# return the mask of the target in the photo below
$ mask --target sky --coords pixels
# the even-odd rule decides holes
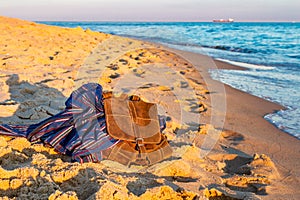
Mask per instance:
[[[0,0],[0,15],[36,21],[42,20],[47,21],[91,21],[181,21],[210,21],[214,19],[227,18],[233,18],[237,21],[300,21],[300,0],[204,0],[121,0]]]

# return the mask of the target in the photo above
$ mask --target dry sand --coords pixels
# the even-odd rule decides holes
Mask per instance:
[[[155,64],[168,79],[167,84],[145,84],[137,92],[149,100],[157,101],[172,118],[165,132],[175,152],[171,158],[146,168],[138,166],[127,167],[108,160],[97,163],[71,163],[69,157],[58,154],[50,147],[46,147],[41,144],[30,144],[26,139],[0,136],[0,199],[140,199],[299,199],[299,140],[282,132],[263,119],[263,115],[282,108],[282,107],[234,89],[209,78],[208,69],[216,67],[223,68],[238,68],[212,59],[202,55],[165,48],[159,45],[90,31],[79,28],[72,29],[53,27],[15,19],[0,17],[0,111],[0,123],[23,124],[32,124],[57,113],[63,109],[64,101],[73,90],[84,83],[92,81],[100,83],[107,89],[117,89],[120,83],[127,85],[126,80],[135,77],[146,79],[154,74],[149,70]],[[180,117],[175,115],[182,110],[188,113],[199,114],[201,126],[191,130],[179,125]],[[215,144],[206,156],[200,157],[208,142]],[[194,93],[188,97],[183,91],[190,87]],[[183,99],[173,97],[175,93],[183,95]],[[164,72],[165,66],[173,70]],[[128,84],[129,91],[132,85]]]

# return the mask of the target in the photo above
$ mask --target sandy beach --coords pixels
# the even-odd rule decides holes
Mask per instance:
[[[68,156],[58,154],[54,149],[39,143],[31,144],[24,138],[14,138],[0,135],[0,199],[175,199],[300,199],[299,185],[300,171],[300,144],[299,140],[281,131],[262,117],[267,114],[284,108],[279,105],[248,94],[211,79],[209,73],[211,69],[245,69],[223,62],[214,60],[204,55],[172,49],[156,44],[77,28],[71,29],[44,25],[0,16],[0,124],[32,124],[54,115],[64,109],[64,102],[73,90],[85,83],[92,82],[100,83],[105,90],[115,90],[122,86],[128,86],[128,91],[138,88],[136,92],[145,98],[162,106],[162,110],[170,116],[165,133],[174,152],[171,158],[148,167],[134,166],[128,167],[112,161],[105,160],[99,163],[72,163]],[[182,113],[200,116],[199,124],[190,127],[180,126]],[[167,77],[163,85],[147,82],[147,77]],[[133,81],[132,76],[144,81],[142,86]],[[163,76],[154,73],[153,66],[157,67]],[[194,92],[190,97],[184,90]],[[166,67],[170,70],[164,71]]]

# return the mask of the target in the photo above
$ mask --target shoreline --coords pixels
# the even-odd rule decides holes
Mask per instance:
[[[91,76],[95,74],[94,70],[106,65],[122,67],[124,73],[149,61],[158,63],[163,61],[176,68],[183,64],[182,72],[191,82],[202,97],[201,101],[208,111],[201,114],[201,124],[205,125],[200,132],[191,133],[199,137],[200,146],[177,143],[174,134],[177,124],[171,124],[166,134],[171,138],[174,150],[183,158],[169,159],[145,169],[140,167],[137,171],[106,160],[99,163],[71,163],[67,157],[56,153],[51,148],[36,144],[31,144],[24,138],[8,138],[0,136],[0,193],[12,198],[16,195],[29,195],[47,199],[50,194],[54,199],[61,197],[77,199],[108,199],[115,195],[124,199],[148,199],[163,198],[165,193],[173,198],[182,199],[189,197],[222,197],[274,199],[279,198],[296,199],[300,198],[299,188],[300,168],[300,140],[282,131],[265,119],[264,115],[284,108],[279,105],[233,88],[211,78],[209,72],[210,66],[216,66],[221,69],[247,69],[216,60],[204,55],[170,48],[158,44],[79,29],[67,29],[37,24],[20,20],[0,17],[6,26],[0,28],[4,30],[3,43],[8,46],[0,50],[5,57],[0,57],[3,68],[0,75],[1,101],[10,99],[15,101],[16,105],[1,105],[1,121],[13,123],[34,123],[60,111],[65,99],[79,82],[90,81]],[[210,128],[215,129],[224,128],[209,154],[203,158],[199,158],[199,152]],[[94,67],[86,71],[89,76],[79,80],[76,73],[82,69],[83,62],[87,67],[90,61]],[[110,41],[103,48],[104,55],[99,54],[97,59],[84,60],[97,48],[102,52],[101,44]],[[172,90],[153,86],[148,90],[156,95],[167,94]],[[211,117],[211,106],[216,106],[217,119],[224,120],[213,125]],[[199,70],[200,79],[191,69],[185,65],[186,60]],[[103,74],[109,76],[100,80],[107,84],[119,78],[109,78],[112,74]],[[29,36],[22,34],[20,30],[28,32]],[[15,36],[24,41],[14,41]],[[122,74],[116,67],[114,73]],[[50,42],[44,40],[50,37]],[[29,180],[31,185],[25,185]]]
[[[264,119],[264,115],[284,109],[284,107],[276,103],[255,96],[232,87],[210,78],[208,71],[209,69],[205,68],[206,72],[201,74],[203,76],[207,79],[211,79],[213,84],[223,84],[226,91],[227,107],[226,120],[224,126],[225,129],[232,130],[236,132],[241,133],[249,137],[248,146],[238,146],[241,151],[248,152],[250,155],[258,152],[267,154],[272,158],[274,162],[281,166],[282,173],[286,175],[292,170],[295,177],[296,177],[295,182],[291,181],[288,184],[296,189],[299,183],[300,171],[300,163],[298,162],[300,159],[300,140],[297,138],[277,128],[275,125]],[[188,52],[172,49],[173,51],[177,52],[187,58],[188,58],[197,65],[205,66],[203,59],[206,56],[195,53]],[[218,68],[225,69],[237,69],[246,70],[238,66],[234,66],[228,63],[216,60],[214,60]],[[200,55],[202,60],[198,59]]]
[[[274,114],[281,111],[287,110],[288,108],[283,105],[280,104],[280,103],[265,99],[261,97],[256,96],[250,93],[245,92],[241,90],[235,88],[231,86],[224,83],[222,83],[228,87],[229,87],[235,90],[237,90],[239,91],[264,100],[272,104],[275,104],[274,107],[271,112],[267,112],[264,114],[262,114],[262,118],[268,122],[272,125],[277,129],[283,133],[285,133],[290,136],[298,140],[300,140],[298,137],[290,133],[279,128],[276,124],[265,118],[266,116],[270,114]],[[243,67],[229,63],[225,61],[219,60],[214,59],[214,62],[216,62],[219,69],[234,70],[248,70],[248,68],[247,67]]]
[[[278,111],[286,109],[286,108],[278,103],[274,102],[255,96],[251,94],[235,88],[231,87],[231,86],[214,79],[211,78],[208,72],[209,68],[205,68],[206,72],[201,74],[201,75],[205,77],[205,79],[211,79],[212,82],[217,82],[224,85],[226,90],[226,94],[228,93],[231,95],[235,95],[239,96],[243,99],[245,99],[245,102],[249,102],[249,100],[255,102],[255,100],[258,104],[262,104],[258,107],[258,110],[254,112],[257,116],[270,125],[274,126],[277,130],[283,134],[296,139],[298,140],[296,137],[290,134],[285,132],[278,128],[272,123],[265,119],[264,118],[267,114],[271,114]],[[212,59],[216,64],[217,69],[247,70],[247,68],[242,67],[234,65],[231,64],[223,61],[217,60],[210,58],[208,58],[208,60]],[[169,49],[173,49],[171,50],[180,54],[183,54],[186,58],[188,54],[190,54],[189,58],[193,59],[197,59],[197,57],[202,57],[203,60],[203,58],[208,56],[196,53],[184,51],[167,47],[165,48]],[[252,110],[255,110],[255,106],[253,104],[246,107],[253,108]],[[234,98],[230,97],[230,101],[226,102],[230,102],[235,99],[240,99],[238,98]],[[199,64],[204,66],[202,62],[204,61],[200,61],[200,63],[196,63],[196,65]],[[235,103],[230,103],[230,107],[231,106]],[[194,63],[198,61],[194,60]],[[228,123],[227,126],[229,125]]]
[[[277,129],[284,133],[288,134],[288,135],[293,137],[297,139],[298,140],[300,140],[300,138],[299,138],[288,132],[281,129],[274,123],[264,118],[267,116],[267,115],[276,113],[282,110],[287,110],[287,108],[283,105],[280,104],[280,103],[265,99],[261,97],[256,96],[252,94],[233,87],[227,84],[220,81],[218,81],[227,86],[228,87],[250,95],[266,101],[267,102],[271,103],[269,104],[274,104],[274,109],[271,109],[270,112],[266,112],[263,114],[262,115],[263,119],[270,123],[272,125]],[[237,64],[230,63],[230,61],[220,60],[216,58],[211,58],[216,65],[216,66],[218,69],[233,70],[240,70],[245,71],[249,70],[249,68],[237,65]],[[183,50],[181,50],[173,48],[166,46],[167,49],[171,49],[175,51],[177,51],[175,50],[186,52]],[[199,53],[195,53],[203,56],[208,56]],[[193,53],[195,52],[189,51],[185,51],[188,52]],[[160,43],[156,43],[154,44],[158,44]]]

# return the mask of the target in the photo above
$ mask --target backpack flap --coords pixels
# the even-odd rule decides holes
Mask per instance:
[[[157,108],[156,104],[150,103],[145,102],[135,96],[132,98],[124,98],[124,95],[120,97],[110,96],[109,94],[108,98],[104,98],[104,107],[106,118],[107,130],[110,135],[115,139],[124,140],[132,142],[142,142],[145,144],[156,144],[160,142],[162,138],[161,139],[160,127],[158,117]]]

